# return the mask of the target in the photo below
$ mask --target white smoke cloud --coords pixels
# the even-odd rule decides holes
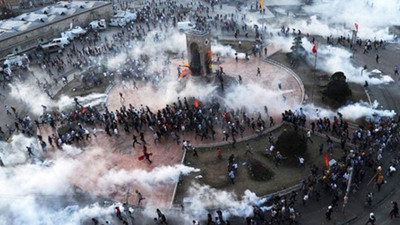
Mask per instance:
[[[213,42],[211,48],[213,54],[215,55],[217,54],[223,57],[232,57],[232,58],[236,56],[236,53],[239,59],[244,59],[245,57],[245,53],[239,53],[234,49],[230,46],[223,45],[217,42]]]
[[[53,102],[50,97],[40,90],[37,85],[34,85],[32,80],[23,83],[19,82],[15,82],[12,84],[10,84],[11,91],[10,92],[10,96],[15,99],[18,103],[19,102],[23,103],[28,108],[30,112],[36,115],[39,115],[43,113],[43,109],[41,105],[52,106]]]
[[[32,85],[32,79],[24,82],[15,82],[12,84],[10,84],[11,89],[10,96],[20,102],[24,104],[29,110],[29,112],[37,116],[43,114],[43,106],[47,106],[48,110],[52,109],[61,110],[68,108],[74,107],[75,103],[73,97],[62,95],[59,100],[56,101],[52,99],[35,85]],[[80,104],[84,106],[94,106],[105,102],[108,94],[100,93],[92,93],[82,97],[77,97]]]
[[[121,53],[113,57],[109,57],[107,60],[107,67],[110,69],[115,70],[122,67],[124,65],[128,55],[124,52]]]
[[[112,188],[114,193],[123,185],[132,184],[136,187],[140,186],[145,188],[150,193],[163,185],[171,185],[177,182],[180,176],[199,171],[200,170],[182,165],[162,166],[149,171],[138,169],[127,170],[114,168],[108,169],[108,165],[102,163],[93,165],[93,158],[101,156],[106,158],[109,153],[105,149],[91,148],[82,149],[64,144],[63,151],[50,151],[45,154],[40,150],[34,150],[35,154],[32,159],[28,158],[25,147],[38,141],[33,138],[27,138],[22,135],[12,136],[12,143],[0,142],[1,157],[6,167],[0,168],[0,191],[1,195],[0,202],[0,210],[2,214],[0,218],[0,224],[39,224],[58,225],[65,224],[78,225],[93,217],[109,218],[115,206],[102,206],[88,202],[78,203],[81,199],[75,199],[76,188],[75,183],[76,179],[88,184],[94,179],[94,193],[100,193],[105,198],[110,197],[114,199],[114,195],[107,195]],[[83,169],[91,169],[91,163],[96,170],[103,171],[102,177],[91,177],[84,173]],[[84,186],[84,191],[89,191],[88,187]],[[45,162],[42,154],[47,157]]]
[[[361,77],[361,71],[364,68],[353,65],[351,61],[352,53],[346,49],[339,47],[319,44],[318,51],[317,68],[324,71],[328,72],[330,75],[338,71],[342,71],[345,75],[348,81],[353,83],[364,84],[365,80],[370,84],[380,84],[392,82],[394,80],[388,75],[381,75],[379,78],[375,77],[370,77],[371,73],[367,71],[363,71],[363,75]],[[306,51],[311,51],[314,45],[305,38],[302,38],[303,45]],[[314,55],[308,54],[308,60],[311,66],[314,62]]]
[[[379,104],[376,100],[370,105],[364,102],[359,102],[340,107],[336,112],[332,111],[332,110],[316,106],[313,104],[308,104],[302,105],[303,110],[307,117],[311,119],[314,119],[326,117],[331,119],[335,116],[337,116],[337,112],[340,112],[343,116],[344,119],[354,121],[361,118],[367,118],[371,119],[385,117],[393,118],[397,113],[393,110],[386,110],[378,109]],[[318,109],[318,111],[315,110]]]
[[[141,41],[135,42],[133,49],[129,50],[129,55],[136,59],[138,59],[141,55],[158,56],[167,52],[178,53],[179,55],[186,50],[186,37],[183,33],[175,32],[173,29],[168,32],[164,33],[157,31],[152,31],[148,33],[143,42]],[[158,35],[159,39],[156,39],[156,34]]]
[[[198,172],[201,170],[179,164],[172,166],[161,166],[157,167],[150,171],[138,169],[133,170],[129,171],[125,170],[117,170],[113,169],[109,171],[100,178],[98,182],[99,187],[109,186],[112,185],[122,186],[130,183],[139,184],[146,189],[152,189],[157,188],[161,185],[166,184],[173,184],[177,182],[180,175],[186,175],[193,172]]]
[[[225,218],[236,216],[241,217],[246,217],[252,214],[253,210],[253,205],[259,205],[265,202],[266,199],[261,198],[257,196],[249,190],[245,191],[243,196],[239,198],[235,193],[216,189],[211,187],[207,185],[201,185],[197,183],[193,183],[186,193],[187,197],[183,199],[186,211],[190,216],[192,218],[204,218],[207,214],[209,210],[221,209]]]
[[[37,140],[33,138],[28,138],[21,134],[13,135],[10,142],[0,142],[0,156],[6,166],[12,166],[25,163],[27,161],[26,146],[37,143]]]
[[[351,82],[360,84],[364,85],[365,81],[372,85],[383,84],[393,82],[393,79],[388,75],[383,75],[381,74],[377,77],[372,75],[369,70],[364,70],[361,77],[361,71],[364,68],[357,66],[353,65],[352,61],[352,53],[348,50],[342,47],[333,46],[329,45],[325,45],[320,43],[318,46],[317,65],[317,69],[327,72],[330,75],[336,72],[341,71],[344,73],[348,81]],[[277,46],[282,49],[283,52],[289,52],[292,45],[293,40],[292,36],[288,37],[282,36],[273,36],[272,41],[273,45]],[[305,36],[302,40],[303,46],[308,53],[306,58],[310,66],[314,66],[315,55],[311,54],[311,50],[313,47],[313,45]]]
[[[266,88],[260,84],[251,82],[245,85],[240,85],[232,87],[226,91],[226,95],[221,99],[225,105],[229,108],[239,109],[246,108],[248,112],[264,112],[264,106],[267,106],[270,113],[279,113],[283,111],[289,107],[297,107],[298,103],[288,101],[286,103],[282,97],[286,95],[289,100],[290,93],[291,95],[292,90],[278,90],[278,79],[274,80],[269,80],[268,82],[276,85],[268,86],[271,88]]]
[[[373,38],[388,40],[392,39],[394,37],[388,33],[388,27],[392,25],[398,25],[400,22],[400,18],[398,17],[400,6],[400,2],[397,0],[388,0],[384,1],[374,0],[350,0],[345,2],[338,0],[329,1],[325,0],[314,1],[312,5],[303,7],[306,12],[310,15],[319,15],[321,23],[315,20],[306,26],[298,26],[306,32],[328,36],[329,34],[336,35],[346,35],[355,29],[355,23],[358,23],[359,27],[358,36],[364,39],[375,39]],[[302,21],[295,25],[305,25]],[[330,30],[326,28],[329,23]]]

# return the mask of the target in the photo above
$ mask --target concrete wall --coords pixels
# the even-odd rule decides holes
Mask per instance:
[[[44,41],[53,39],[54,38],[61,37],[61,33],[69,29],[71,21],[75,25],[86,27],[92,21],[98,19],[106,19],[107,22],[112,16],[113,14],[112,4],[108,3],[108,4],[83,12],[81,12],[58,21],[54,21],[42,27],[37,28],[20,34],[11,38],[0,41],[0,58],[3,58],[9,54],[14,53],[23,52],[30,49],[35,48],[38,46],[40,40],[43,39]]]

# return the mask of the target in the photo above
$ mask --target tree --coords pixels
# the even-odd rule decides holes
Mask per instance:
[[[290,131],[285,130],[284,132],[280,134],[277,140],[276,145],[276,150],[280,152],[285,159],[286,157],[285,164],[286,164],[294,166],[298,165],[299,162],[298,157],[303,156],[304,158],[306,153],[307,147],[307,143],[306,138],[302,135],[293,130],[288,130]]]
[[[290,57],[293,61],[298,62],[305,54],[305,50],[302,44],[301,36],[299,35],[297,35],[294,39],[291,48],[291,52]]]
[[[348,85],[346,81],[346,77],[343,72],[336,72],[331,76],[330,81],[327,86],[325,90],[323,91],[323,95],[331,99],[340,104],[344,104],[347,100],[348,98],[352,96],[352,92]]]

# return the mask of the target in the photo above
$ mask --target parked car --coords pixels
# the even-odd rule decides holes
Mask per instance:
[[[105,30],[106,28],[106,23],[105,19],[100,19],[102,20],[97,20],[93,21],[89,24],[89,28],[93,30]]]
[[[76,36],[76,37],[79,36],[83,35],[87,33],[87,30],[79,26],[76,26],[73,28],[69,30],[73,33],[72,34]]]
[[[70,44],[70,41],[66,38],[56,38],[49,42],[45,43],[39,45],[39,48],[43,51],[48,53],[53,52],[54,52],[64,49],[64,47]]]

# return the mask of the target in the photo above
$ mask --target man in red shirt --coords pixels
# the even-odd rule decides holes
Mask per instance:
[[[217,155],[218,159],[220,159],[221,161],[222,157],[221,149],[218,147],[217,150]]]

